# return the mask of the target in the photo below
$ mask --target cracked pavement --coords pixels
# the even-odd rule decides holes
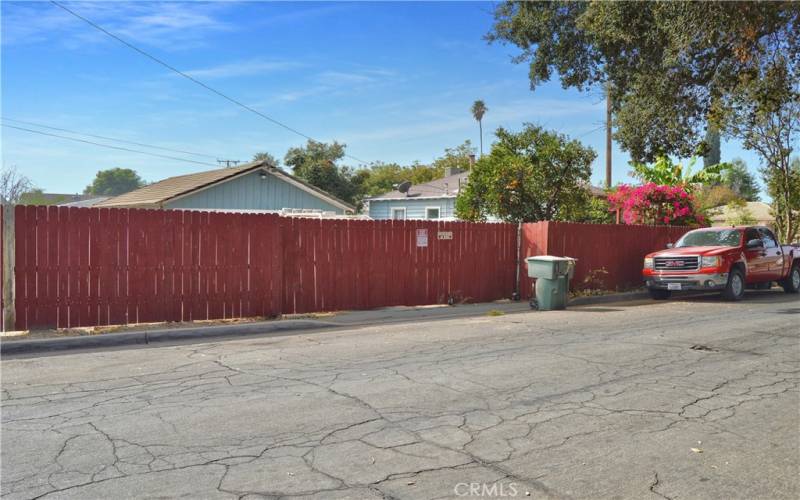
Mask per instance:
[[[2,498],[305,498],[310,499],[463,498],[469,482],[490,486],[483,497],[684,499],[689,498],[800,498],[800,300],[778,292],[750,293],[741,304],[705,297],[658,303],[616,304],[492,317],[485,316],[205,343],[2,360]]]

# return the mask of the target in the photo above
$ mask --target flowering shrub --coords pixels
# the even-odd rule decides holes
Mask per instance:
[[[611,208],[621,210],[623,219],[626,224],[684,225],[703,225],[706,221],[696,208],[694,196],[688,193],[682,185],[672,186],[648,183],[637,187],[622,185],[614,192],[608,195],[608,200]]]

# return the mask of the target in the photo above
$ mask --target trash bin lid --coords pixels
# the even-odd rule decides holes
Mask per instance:
[[[526,261],[561,261],[578,260],[568,257],[563,257],[548,255],[542,255],[540,256],[536,256],[526,257]]]

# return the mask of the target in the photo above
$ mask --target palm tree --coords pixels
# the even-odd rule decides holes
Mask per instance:
[[[482,140],[482,119],[485,114],[488,110],[485,104],[482,100],[477,100],[472,104],[471,110],[473,117],[477,120],[479,124],[480,136],[480,152],[481,156],[483,155]]]

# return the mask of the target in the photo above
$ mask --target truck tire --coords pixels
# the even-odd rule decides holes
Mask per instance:
[[[652,299],[657,300],[668,300],[671,296],[671,291],[667,290],[655,289],[650,288],[652,289],[648,289],[650,295]]]
[[[786,279],[781,282],[782,287],[786,293],[798,293],[800,290],[800,265],[796,264],[792,268],[789,275]]]
[[[744,295],[745,287],[745,280],[743,272],[738,268],[733,268],[729,274],[728,281],[724,290],[722,293],[722,297],[726,300],[731,301],[740,301]]]

